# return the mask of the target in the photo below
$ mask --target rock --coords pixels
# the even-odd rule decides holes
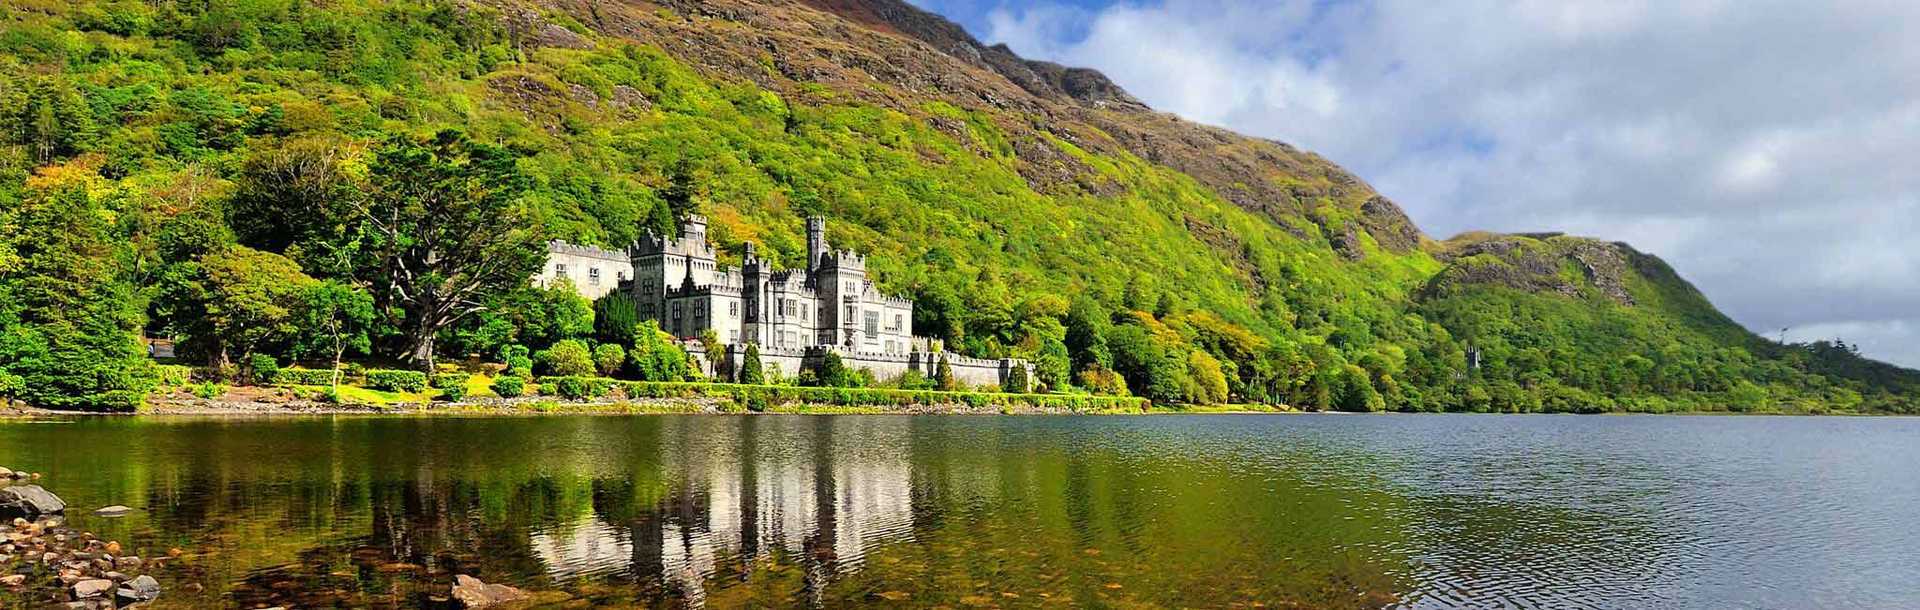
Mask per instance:
[[[107,517],[121,517],[131,513],[135,509],[120,505],[115,505],[98,509],[92,513],[96,516]]]
[[[121,545],[116,541],[109,541],[104,548],[104,550],[107,554],[116,555],[121,552]]]
[[[122,605],[149,602],[159,597],[161,588],[158,582],[150,576],[142,575],[124,583],[115,593],[116,600]]]
[[[118,558],[115,562],[116,568],[131,570],[138,570],[144,565],[144,561],[139,556],[127,556]]]
[[[90,579],[81,581],[73,585],[73,594],[76,599],[83,600],[101,597],[105,595],[114,588],[114,584],[111,580],[103,579]]]
[[[468,575],[457,575],[452,590],[452,597],[466,608],[483,608],[499,604],[528,599],[530,596],[525,591],[509,586],[497,584],[488,584]]]
[[[25,485],[0,488],[0,518],[22,518],[35,517],[63,512],[67,505],[59,497],[37,485]]]
[[[0,479],[10,479],[13,477],[14,471],[11,470],[5,467],[0,467]]]
[[[27,578],[25,574],[15,574],[2,577],[0,577],[0,586],[11,587],[18,587],[23,586]]]

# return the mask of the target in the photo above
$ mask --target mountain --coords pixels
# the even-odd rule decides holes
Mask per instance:
[[[1472,234],[1436,241],[1360,178],[1311,152],[1158,113],[1096,71],[1025,59],[899,0],[248,0],[233,2],[82,0],[14,3],[0,9],[0,111],[13,118],[1,196],[26,200],[64,184],[83,184],[121,223],[123,278],[150,295],[148,228],[207,209],[218,212],[243,246],[287,256],[315,276],[337,273],[299,240],[304,216],[355,190],[383,141],[452,128],[515,151],[532,186],[526,204],[549,237],[616,247],[695,212],[707,215],[724,260],[736,261],[748,241],[785,266],[804,264],[803,215],[826,214],[835,244],[868,252],[881,287],[917,298],[915,328],[972,355],[1034,358],[1050,387],[1132,392],[1168,402],[1250,401],[1357,410],[1629,410],[1914,411],[1920,373],[1865,360],[1843,344],[1777,345],[1740,328],[1663,262],[1622,244],[1551,234]],[[502,338],[469,327],[445,334],[449,347],[483,351]],[[150,306],[146,332],[179,335],[179,326]]]

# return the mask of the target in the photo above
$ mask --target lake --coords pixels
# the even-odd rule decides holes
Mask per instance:
[[[68,500],[70,522],[152,557],[178,547],[186,556],[155,573],[167,589],[156,607],[269,606],[434,607],[456,573],[524,588],[555,604],[633,606],[1265,607],[1920,608],[1920,418],[1407,415],[1210,415],[1123,417],[813,416],[106,418],[0,422],[0,465],[45,473],[40,483]],[[110,503],[140,509],[119,520],[87,514]],[[24,603],[0,590],[0,606]]]

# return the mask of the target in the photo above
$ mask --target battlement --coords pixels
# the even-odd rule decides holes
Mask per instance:
[[[610,250],[592,246],[573,244],[557,240],[553,240],[548,243],[547,247],[549,254],[563,254],[602,259],[626,264],[630,259],[630,252]]]

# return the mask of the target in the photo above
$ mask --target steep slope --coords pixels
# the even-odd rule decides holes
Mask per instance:
[[[535,187],[528,203],[552,237],[617,247],[696,211],[712,218],[712,235],[732,259],[749,240],[786,266],[804,261],[800,216],[828,214],[835,243],[868,251],[883,287],[917,297],[916,329],[976,355],[1036,358],[1050,387],[1129,391],[1167,401],[1265,400],[1321,408],[1487,409],[1910,408],[1913,372],[1866,367],[1821,346],[1772,346],[1731,323],[1659,261],[1619,245],[1563,237],[1475,235],[1437,243],[1359,178],[1309,152],[1156,113],[1097,72],[1027,60],[897,0],[483,0],[255,0],[240,3],[26,2],[0,7],[0,111],[13,121],[0,197],[26,198],[65,185],[82,185],[124,219],[129,281],[146,284],[156,227],[206,208],[224,213],[243,244],[288,255],[319,276],[327,265],[291,237],[307,213],[353,189],[279,188],[274,168],[327,169],[315,183],[356,183],[381,139],[453,127],[518,150]],[[444,340],[483,353],[500,337],[468,328]],[[174,333],[157,310],[150,331]]]

